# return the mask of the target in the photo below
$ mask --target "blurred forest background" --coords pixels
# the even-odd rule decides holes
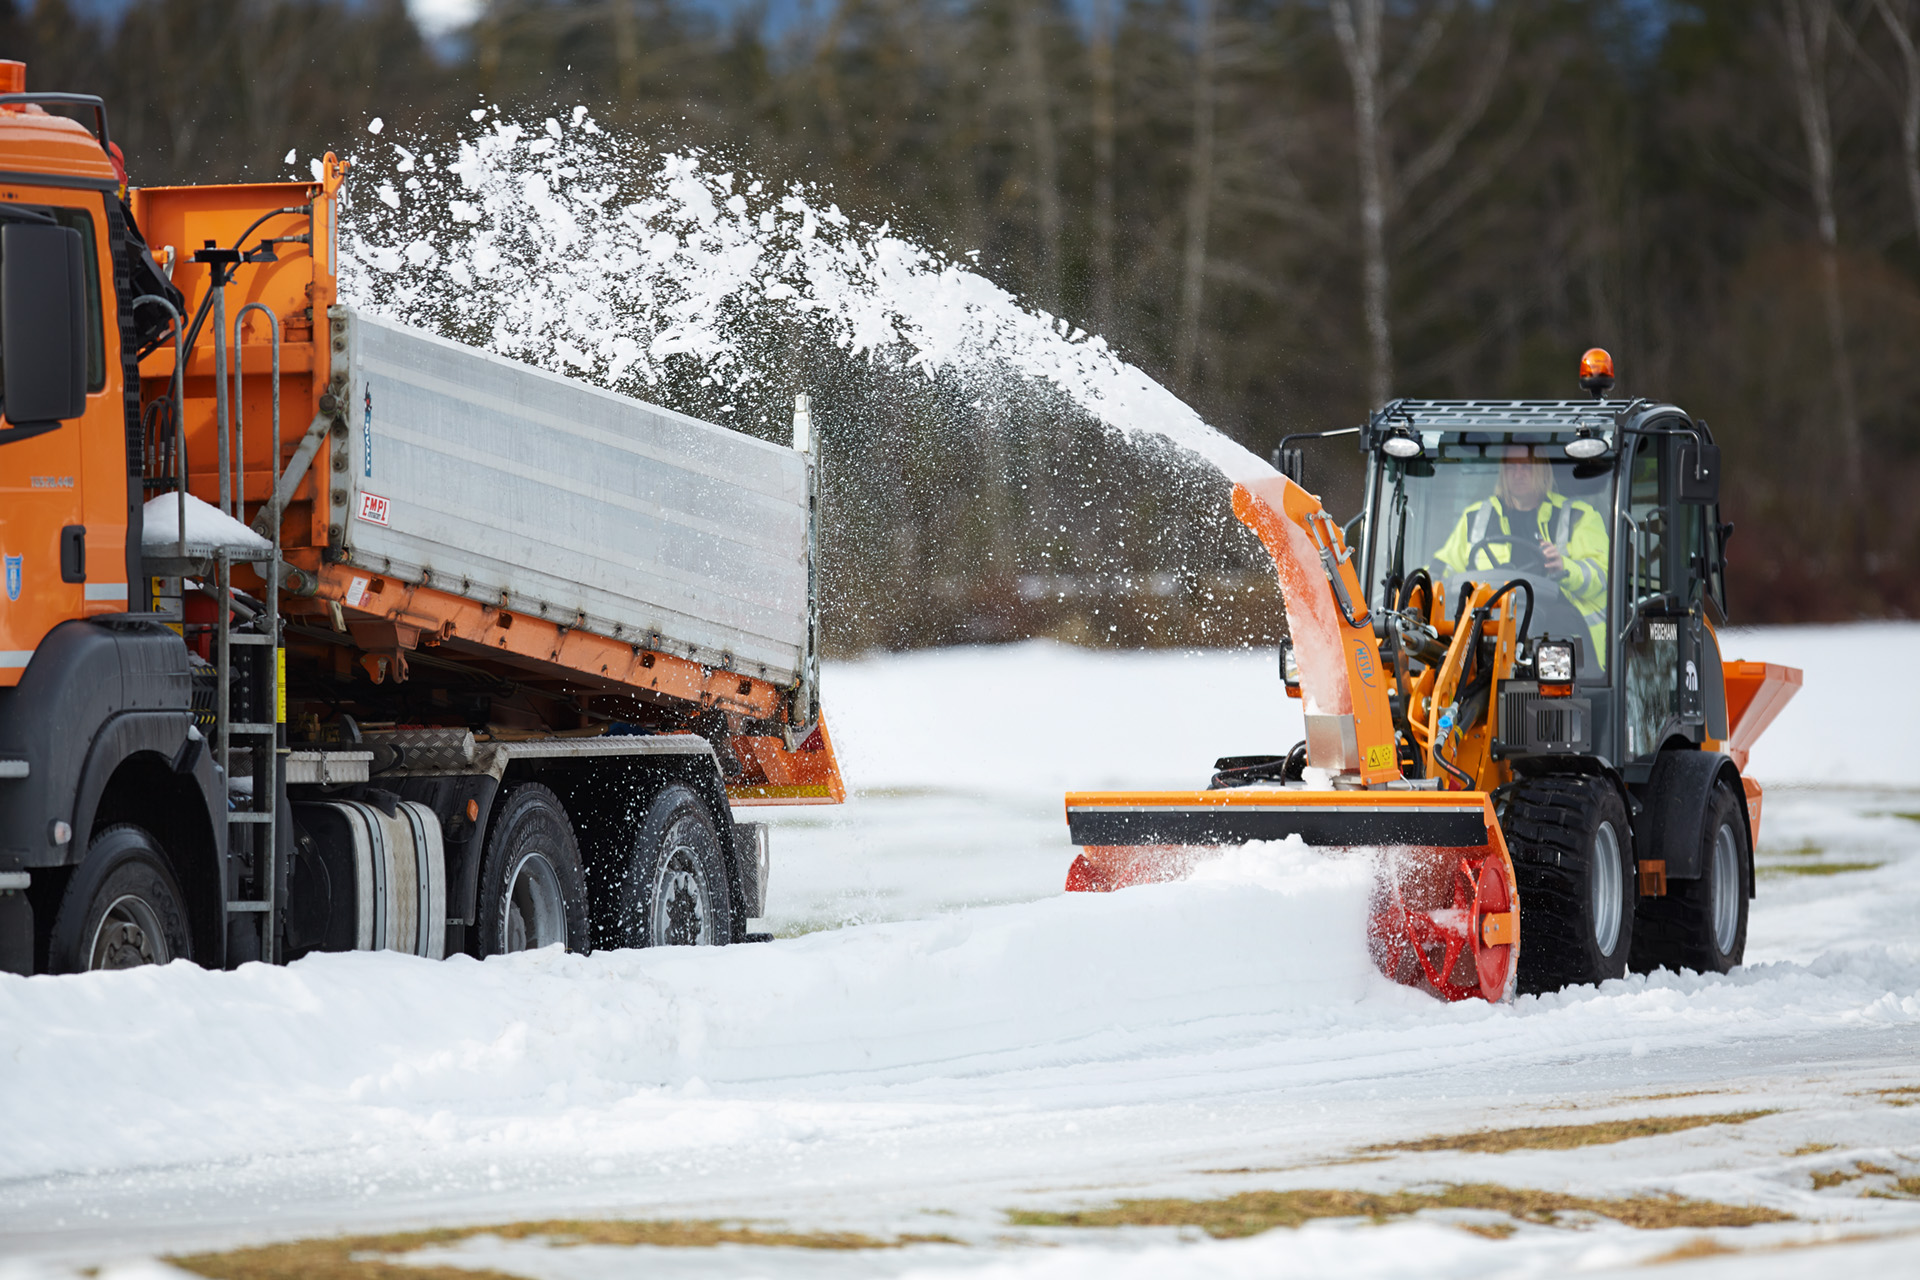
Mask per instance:
[[[980,269],[1030,302],[1099,334],[1258,454],[1289,432],[1350,426],[1388,396],[1575,396],[1578,353],[1599,344],[1615,353],[1625,393],[1675,400],[1709,421],[1725,448],[1733,615],[1744,623],[1913,615],[1920,604],[1920,0],[804,0],[775,12],[687,0],[489,0],[456,25],[423,33],[401,0],[0,0],[0,53],[29,62],[29,86],[104,94],[136,184],[287,177],[283,154],[363,145],[371,116],[427,136],[459,132],[476,103],[534,119],[584,103],[602,124],[671,146],[706,145],[772,179],[818,181],[847,212],[956,255],[977,249]],[[1269,639],[1279,625],[1270,576],[1250,541],[1165,488],[1153,465],[1036,402],[1014,432],[971,424],[869,386],[856,404],[825,396],[832,499],[864,516],[829,534],[830,639],[839,651],[1044,634],[1097,643],[1225,643]],[[1357,460],[1344,440],[1309,455],[1309,480],[1342,515],[1357,503]]]

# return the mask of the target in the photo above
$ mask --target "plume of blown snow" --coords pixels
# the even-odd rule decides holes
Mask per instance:
[[[773,185],[692,151],[656,155],[602,130],[580,106],[565,120],[548,118],[537,128],[476,112],[475,129],[446,155],[391,139],[359,183],[378,197],[349,207],[342,245],[342,293],[358,307],[637,396],[655,393],[673,364],[691,362],[706,385],[743,391],[771,374],[761,354],[794,333],[821,334],[852,356],[935,377],[970,379],[992,369],[1045,383],[1104,426],[1132,438],[1159,437],[1196,455],[1233,481],[1272,474],[1264,462],[1205,423],[1188,405],[1093,336],[1022,302],[984,276],[891,230],[855,222],[811,186]]]

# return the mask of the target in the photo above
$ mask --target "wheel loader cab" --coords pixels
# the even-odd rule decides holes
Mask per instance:
[[[1523,732],[1541,723],[1522,714],[1530,703],[1510,702],[1496,754],[1507,761],[1545,753],[1589,755],[1639,781],[1663,747],[1725,739],[1726,706],[1714,629],[1724,623],[1723,541],[1713,487],[1698,476],[1702,454],[1718,466],[1706,429],[1669,405],[1547,402],[1400,402],[1377,414],[1362,443],[1371,445],[1363,555],[1370,599],[1382,618],[1415,603],[1435,621],[1451,618],[1465,584],[1526,583],[1532,606],[1518,676],[1542,638],[1575,643],[1575,672],[1556,723],[1569,730],[1563,738]],[[1507,684],[1509,694],[1530,694],[1537,681]]]

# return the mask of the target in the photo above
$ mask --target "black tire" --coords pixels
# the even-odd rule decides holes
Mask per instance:
[[[536,783],[523,783],[504,793],[495,808],[480,872],[474,954],[483,957],[561,944],[571,951],[584,952],[590,949],[587,888],[576,836],[564,808],[551,789]]]
[[[119,823],[94,835],[85,859],[75,871],[62,897],[49,938],[48,967],[52,973],[73,973],[104,969],[120,969],[192,958],[191,936],[184,898],[164,852],[152,835],[136,825]]]
[[[713,818],[700,796],[689,786],[674,783],[654,798],[639,826],[628,870],[622,882],[617,931],[623,945],[631,947],[683,945],[724,945],[732,940],[734,916],[727,869]]]
[[[1713,787],[1701,827],[1701,874],[1697,879],[1668,881],[1666,896],[1639,899],[1632,959],[1635,971],[1648,972],[1661,968],[1726,974],[1743,961],[1748,924],[1750,892],[1750,841],[1744,802],[1725,781]]]
[[[1637,877],[1627,811],[1617,789],[1603,778],[1560,776],[1518,781],[1506,802],[1501,822],[1516,874],[1521,920],[1517,989],[1524,995],[1624,977],[1631,952]]]

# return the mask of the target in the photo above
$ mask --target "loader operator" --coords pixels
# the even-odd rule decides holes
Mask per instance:
[[[1497,569],[1530,580],[1536,591],[1533,634],[1584,636],[1588,642],[1585,660],[1598,669],[1604,665],[1608,545],[1607,523],[1589,503],[1556,492],[1553,464],[1522,449],[1503,461],[1494,494],[1468,505],[1434,560],[1457,576]]]

